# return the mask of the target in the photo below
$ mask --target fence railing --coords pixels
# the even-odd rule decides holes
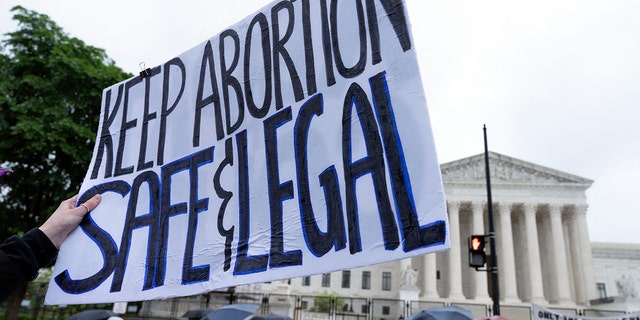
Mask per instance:
[[[150,319],[166,320],[185,319],[183,315],[190,310],[210,308],[215,309],[225,305],[236,303],[251,303],[259,305],[258,314],[274,313],[288,316],[295,320],[387,320],[406,319],[416,312],[433,307],[456,305],[471,311],[476,320],[491,314],[490,304],[479,302],[448,302],[444,300],[422,301],[408,301],[396,299],[387,299],[325,295],[300,295],[245,293],[230,291],[213,291],[206,294],[163,300],[155,300],[140,302],[128,302],[126,313],[120,316],[127,320]],[[96,304],[61,306],[47,306],[43,304],[47,283],[32,283],[24,297],[17,318],[21,320],[64,320],[73,314],[87,309],[112,309],[114,304]],[[510,320],[532,320],[531,307],[525,304],[511,305],[501,303],[501,315]],[[625,315],[623,311],[591,309],[587,307],[555,309],[550,308],[565,314],[592,317]],[[0,317],[4,317],[6,302],[0,305]]]

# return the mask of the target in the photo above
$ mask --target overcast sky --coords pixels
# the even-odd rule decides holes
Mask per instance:
[[[431,0],[406,0],[410,17],[439,159],[443,163],[483,153],[482,125],[487,124],[490,150],[596,181],[587,192],[589,230],[592,241],[640,243],[640,18],[640,0],[489,1]],[[148,67],[159,65],[206,40],[268,4],[266,0],[213,1],[154,1],[12,0],[2,0],[0,4],[0,34],[16,30],[9,9],[18,4],[49,16],[70,35],[96,47],[103,48],[120,68],[138,74],[141,61]]]

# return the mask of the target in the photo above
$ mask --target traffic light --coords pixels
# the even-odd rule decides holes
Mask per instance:
[[[485,235],[472,235],[469,239],[469,263],[470,267],[477,268],[484,267],[486,263],[485,246]]]

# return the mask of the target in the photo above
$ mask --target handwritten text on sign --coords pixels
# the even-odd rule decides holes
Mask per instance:
[[[404,3],[400,0],[302,1],[277,1],[240,23],[162,65],[152,68],[149,76],[132,78],[104,90],[100,125],[93,158],[81,191],[80,203],[100,192],[104,199],[71,236],[61,250],[47,298],[50,304],[131,301],[195,294],[229,286],[302,276],[373,264],[442,250],[449,247],[442,183]]]

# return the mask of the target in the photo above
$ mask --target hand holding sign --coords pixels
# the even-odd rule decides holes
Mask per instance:
[[[48,237],[57,248],[59,248],[70,232],[78,226],[85,215],[95,208],[99,203],[101,199],[101,195],[97,194],[85,202],[77,206],[76,206],[78,195],[77,195],[62,202],[56,210],[39,229]]]

